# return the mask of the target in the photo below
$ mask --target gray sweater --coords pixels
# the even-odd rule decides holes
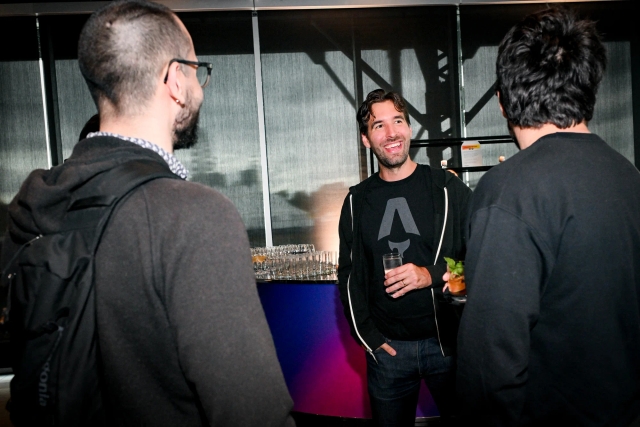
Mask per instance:
[[[200,184],[171,179],[157,179],[138,188],[116,208],[96,254],[96,295],[100,352],[104,369],[104,393],[109,425],[164,426],[294,426],[290,413],[292,405],[276,355],[272,339],[256,289],[245,228],[233,204],[219,192]],[[50,171],[37,171],[31,175],[10,206],[10,241],[14,247],[30,235],[55,230],[57,216],[74,188],[89,176],[125,161],[138,158],[164,160],[153,152],[117,138],[96,137],[79,143],[65,164]]]

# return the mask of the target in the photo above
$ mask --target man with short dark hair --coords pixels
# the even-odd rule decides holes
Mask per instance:
[[[421,380],[427,384],[442,416],[448,419],[454,411],[454,353],[457,324],[457,318],[451,307],[439,301],[444,283],[441,278],[446,269],[445,256],[460,259],[464,254],[463,227],[470,190],[453,174],[416,163],[408,156],[412,132],[405,102],[397,93],[378,90],[370,92],[357,113],[362,143],[372,150],[378,160],[379,172],[351,188],[342,208],[339,226],[340,248],[338,276],[342,303],[354,338],[366,351],[369,396],[375,421],[379,426],[414,426]],[[385,273],[381,255],[392,252],[399,253],[403,259],[403,265]]]
[[[159,178],[137,188],[116,206],[95,256],[95,285],[99,355],[106,425],[187,426],[294,426],[290,413],[292,406],[257,292],[246,231],[235,207],[222,194],[201,184],[186,182],[187,171],[173,155],[173,150],[195,144],[198,114],[212,64],[198,62],[190,35],[178,17],[165,6],[144,1],[111,2],[91,16],[82,31],[79,42],[79,64],[99,111],[99,132],[91,133],[75,146],[72,156],[61,166],[33,172],[9,207],[10,219],[8,244],[13,250],[35,236],[57,230],[75,191],[93,177],[131,161],[156,162],[184,179]]]
[[[605,50],[593,22],[579,19],[568,10],[551,8],[529,16],[509,31],[499,46],[497,62],[497,95],[510,129],[522,151],[484,174],[472,198],[466,265],[467,301],[461,322],[458,343],[458,393],[469,420],[478,425],[526,426],[531,425],[627,426],[640,414],[640,174],[635,167],[588,129],[606,62]]]

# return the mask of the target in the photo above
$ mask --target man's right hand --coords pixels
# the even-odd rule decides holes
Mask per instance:
[[[449,268],[447,265],[447,272],[443,274],[442,280],[446,282],[442,290],[442,292],[445,292],[449,287],[449,283],[448,283],[450,276]]]
[[[389,344],[385,343],[378,348],[381,348],[385,350],[388,354],[392,356],[396,356],[396,352]]]
[[[378,347],[383,349],[389,354],[392,356],[394,356],[397,354],[394,348],[392,348],[389,344],[385,343]],[[367,349],[364,345],[365,344],[361,344],[361,346],[364,350],[368,350]]]

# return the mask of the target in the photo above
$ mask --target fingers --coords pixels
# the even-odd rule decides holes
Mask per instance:
[[[411,273],[411,268],[414,264],[406,264],[392,270],[385,274],[385,283],[384,281],[385,286],[389,286],[394,284],[398,282],[403,279],[407,280]]]
[[[405,286],[406,287],[402,288],[394,293],[391,294],[391,297],[395,299],[403,296],[407,293],[412,290]]]
[[[406,275],[404,270],[399,270],[406,266],[402,266],[388,272],[385,276],[384,286],[387,287],[386,292],[389,293],[393,293],[405,287],[406,283],[402,281]]]
[[[445,284],[442,290],[442,292],[446,292],[449,288],[449,284],[448,282],[450,278],[450,275],[449,268],[447,265],[447,272],[443,274],[442,280],[446,283]]]
[[[396,356],[397,353],[396,352],[389,344],[385,343],[379,347],[386,351],[389,355],[394,356]]]
[[[400,281],[392,285],[387,287],[386,291],[394,298],[400,297],[404,295],[408,292],[412,290],[417,288],[408,284],[405,280],[401,279]]]
[[[387,278],[392,278],[398,275],[405,273],[410,266],[412,264],[405,264],[391,270],[385,274],[386,279]]]
[[[388,272],[385,276],[384,286],[387,287],[386,292],[395,298],[405,295],[407,292],[427,286],[430,284],[430,277],[425,278],[422,271],[424,268],[416,266],[411,263],[409,263]]]

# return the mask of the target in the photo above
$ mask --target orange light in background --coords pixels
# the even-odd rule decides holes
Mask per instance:
[[[314,245],[316,250],[325,251],[339,251],[339,246],[338,225],[343,202],[348,193],[348,188],[343,182],[324,185],[312,194],[312,204],[310,213],[314,222],[312,235]]]

